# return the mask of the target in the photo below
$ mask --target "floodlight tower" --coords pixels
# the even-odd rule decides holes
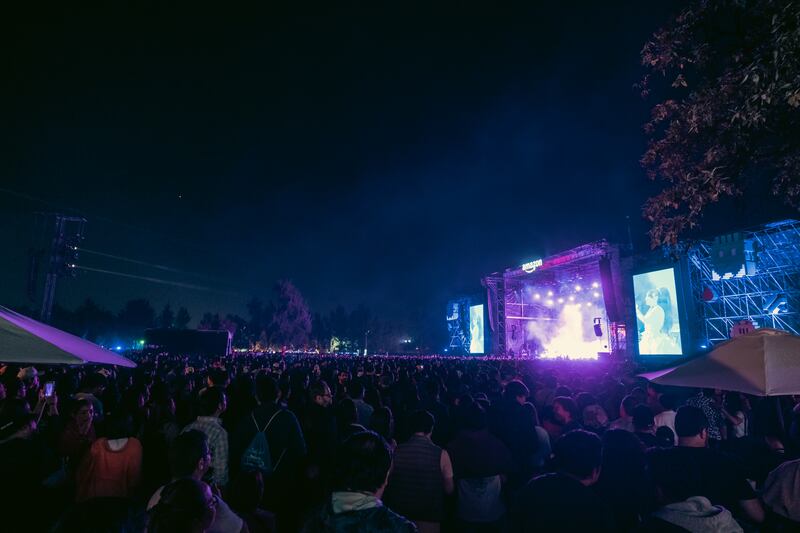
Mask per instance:
[[[57,214],[53,214],[54,222],[54,231],[51,243],[49,265],[44,287],[40,317],[43,322],[47,323],[51,321],[53,307],[55,300],[55,293],[58,278],[68,275],[74,275],[78,253],[78,245],[83,238],[83,234],[86,222],[86,218]]]

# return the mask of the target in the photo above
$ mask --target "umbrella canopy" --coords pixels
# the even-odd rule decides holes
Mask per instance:
[[[0,306],[0,361],[4,362],[38,364],[77,364],[92,363],[136,367],[135,363],[117,354],[101,348],[95,344],[32,319]]]
[[[719,345],[707,354],[675,367],[640,375],[654,383],[666,385],[707,388],[716,388],[763,396],[772,396],[800,394],[800,338],[785,331],[763,328],[748,334],[736,337]]]

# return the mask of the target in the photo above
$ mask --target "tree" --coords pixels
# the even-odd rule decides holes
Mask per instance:
[[[365,337],[371,329],[372,317],[371,311],[362,304],[352,311],[349,317],[349,336],[354,345],[358,347],[362,350],[364,349]]]
[[[247,321],[241,316],[234,314],[227,314],[225,318],[221,320],[221,328],[230,332],[233,340],[233,346],[237,348],[249,348],[250,342],[248,338],[248,333]]]
[[[651,223],[651,245],[675,244],[682,233],[697,226],[704,208],[724,198],[766,188],[796,208],[800,202],[800,120],[800,10],[796,4],[778,0],[697,0],[666,26],[656,32],[640,53],[647,71],[640,85],[644,97],[654,90],[663,90],[667,96],[652,109],[651,118],[645,125],[648,145],[641,162],[651,179],[658,178],[666,182],[665,188],[645,203],[643,214]],[[667,87],[654,87],[654,80],[666,80]]]
[[[350,334],[349,319],[349,315],[342,305],[338,305],[335,309],[330,312],[327,322],[330,335],[335,336],[341,339],[344,338],[348,338]]]
[[[169,329],[174,327],[175,323],[175,316],[169,304],[166,304],[163,309],[158,318],[157,323],[157,327],[162,328]]]
[[[214,331],[222,329],[222,323],[220,317],[218,313],[205,312],[201,320],[198,325],[198,330],[214,330]]]
[[[114,327],[114,316],[110,311],[101,308],[92,300],[87,298],[73,313],[73,318],[75,327],[73,333],[94,342],[110,335]]]
[[[290,281],[282,280],[275,285],[274,290],[276,297],[275,311],[272,320],[274,328],[274,341],[279,344],[299,348],[308,344],[312,324],[311,317],[308,307],[301,293]]]
[[[313,321],[312,334],[313,340],[317,347],[323,350],[327,350],[327,348],[330,344],[331,332],[328,322],[320,313],[316,312],[313,317]]]
[[[184,307],[180,307],[174,320],[174,324],[177,329],[186,329],[188,325],[191,320],[191,316],[189,315],[188,310]]]
[[[397,325],[381,320],[376,319],[371,322],[369,338],[369,346],[370,352],[378,353],[387,352],[396,353],[400,348],[400,339],[404,336],[396,326]]]
[[[275,308],[272,302],[265,302],[258,297],[254,297],[248,302],[247,307],[250,319],[248,325],[248,340],[251,344],[256,345],[258,349],[262,350],[267,349],[274,332],[273,319]]]
[[[118,315],[119,331],[123,336],[139,338],[145,330],[153,327],[155,323],[155,311],[147,299],[135,299],[128,301]]]
[[[264,307],[264,303],[259,297],[253,297],[247,304],[248,313],[250,318],[250,328],[254,331],[260,331],[263,327],[265,321],[264,316],[265,312]]]

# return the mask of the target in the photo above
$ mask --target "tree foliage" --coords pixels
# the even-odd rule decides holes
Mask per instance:
[[[235,314],[228,314],[221,322],[222,329],[229,331],[231,333],[233,341],[233,346],[237,348],[249,348],[250,346],[248,324],[247,320],[240,316]]]
[[[162,328],[169,329],[174,327],[175,323],[175,316],[170,305],[166,304],[159,315],[157,322],[157,327]]]
[[[328,350],[335,345],[338,351],[354,352],[363,350],[365,341],[367,341],[370,353],[397,353],[406,347],[401,345],[400,339],[408,336],[407,329],[398,328],[397,324],[387,322],[373,315],[372,311],[363,305],[359,305],[349,313],[343,306],[339,305],[324,316],[317,312],[314,317],[312,337],[315,344],[321,349]]]
[[[211,330],[215,331],[223,329],[222,326],[222,322],[218,313],[205,312],[198,325],[197,329],[202,330]]]
[[[126,337],[137,338],[147,329],[152,328],[155,324],[156,313],[149,301],[145,299],[134,299],[128,301],[118,315],[118,325],[117,329],[119,333]]]
[[[315,313],[313,317],[300,291],[291,282],[281,281],[275,285],[274,300],[251,299],[247,306],[249,318],[216,312],[205,312],[198,322],[198,330],[228,330],[233,336],[233,345],[238,348],[253,348],[257,350],[279,350],[284,346],[296,348],[317,348],[323,351],[330,350],[332,338],[340,351],[353,352],[362,350],[367,339],[370,353],[396,353],[408,348],[399,341],[408,337],[410,328],[382,320],[363,304],[349,310],[340,305],[326,313]],[[172,327],[185,330],[191,320],[188,310],[182,306],[174,313],[170,304],[166,304],[159,313],[155,312],[150,302],[145,299],[129,300],[117,314],[100,307],[92,300],[88,299],[74,310],[69,310],[58,305],[54,307],[53,321],[56,326],[92,341],[108,344],[131,346],[141,338],[145,329],[152,327]],[[31,309],[19,309],[23,314],[32,315],[36,311]]]
[[[274,329],[273,325],[274,305],[272,302],[265,302],[258,297],[254,297],[248,302],[247,307],[250,319],[248,323],[248,342],[259,350],[269,349]]]
[[[93,342],[105,341],[108,334],[116,325],[113,313],[100,307],[91,299],[87,299],[72,312],[58,306],[54,310],[54,324],[58,327]]]
[[[640,85],[643,96],[664,92],[668,96],[654,107],[644,129],[650,140],[641,161],[651,179],[660,179],[666,182],[664,189],[645,203],[643,216],[651,222],[651,245],[675,244],[682,233],[697,225],[705,207],[725,197],[743,194],[755,187],[769,187],[772,193],[796,207],[800,202],[800,92],[800,4],[777,0],[696,0],[668,25],[656,32],[640,53],[647,71]]]
[[[185,307],[179,307],[178,311],[174,320],[174,324],[175,328],[180,329],[187,329],[188,325],[191,320],[191,317],[188,311]]]
[[[273,287],[276,298],[275,310],[271,320],[274,328],[274,341],[278,344],[298,348],[307,346],[310,338],[312,324],[310,311],[300,291],[289,280],[281,280]]]

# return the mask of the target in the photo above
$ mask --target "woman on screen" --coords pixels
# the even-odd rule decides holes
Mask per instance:
[[[672,308],[669,290],[663,287],[658,289],[650,289],[645,296],[645,304],[648,308],[646,313],[642,313],[641,309],[637,307],[637,318],[645,325],[639,341],[639,349],[641,354],[676,354],[681,352],[669,334],[673,323],[671,314]]]
[[[471,321],[470,332],[471,336],[470,341],[470,353],[483,353],[484,351],[483,324],[482,315],[478,313],[471,313]]]

